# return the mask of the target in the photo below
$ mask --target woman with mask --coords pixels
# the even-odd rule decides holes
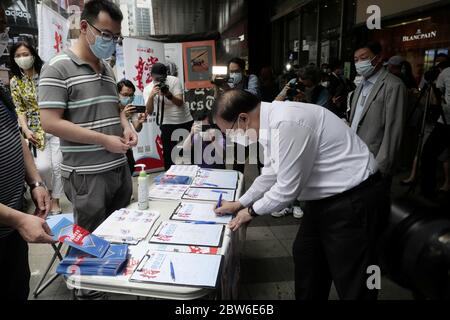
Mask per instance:
[[[60,149],[60,142],[58,137],[45,133],[41,126],[40,113],[37,101],[37,83],[43,62],[33,47],[26,42],[18,42],[12,48],[10,54],[12,78],[10,83],[13,100],[15,104],[19,122],[21,128],[24,136],[29,142],[35,156],[35,164],[50,191],[52,197],[51,214],[57,214],[61,213],[61,208],[59,203],[63,190],[60,165],[62,160],[62,155]]]

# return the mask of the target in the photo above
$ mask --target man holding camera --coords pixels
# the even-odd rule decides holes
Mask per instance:
[[[292,79],[285,87],[275,100],[278,101],[286,101],[284,100],[316,104],[328,108],[330,99],[330,96],[327,89],[319,84],[321,77],[320,70],[312,66],[308,66],[300,69],[297,75],[297,78]]]
[[[184,104],[183,91],[180,80],[173,76],[169,76],[167,67],[161,63],[157,63],[153,65],[151,73],[153,80],[144,90],[144,98],[146,102],[147,113],[152,114],[156,111],[157,122],[161,130],[161,137],[163,145],[164,161],[165,170],[168,170],[173,163],[172,158],[172,151],[180,141],[173,141],[172,135],[176,129],[186,129],[189,133],[193,123],[193,119],[190,113],[189,107]]]

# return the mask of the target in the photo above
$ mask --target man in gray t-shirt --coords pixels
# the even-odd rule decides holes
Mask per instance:
[[[61,166],[65,193],[73,205],[75,222],[92,233],[113,211],[128,206],[132,191],[132,184],[127,165],[126,152],[137,143],[137,135],[131,127],[125,115],[119,111],[119,101],[115,77],[109,65],[103,60],[111,56],[120,37],[122,14],[116,4],[103,0],[87,2],[81,16],[80,28],[81,32],[78,40],[72,47],[51,59],[43,68],[39,82],[38,101],[41,110],[42,124],[45,131],[56,136],[60,137],[63,160]]]

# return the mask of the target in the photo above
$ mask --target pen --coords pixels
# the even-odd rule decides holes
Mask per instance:
[[[174,282],[176,281],[175,274],[175,272],[172,261],[170,261],[170,267],[171,277]]]
[[[193,221],[189,223],[194,224],[208,224],[213,225],[211,224],[216,224],[216,222],[212,221]]]
[[[218,185],[216,184],[208,183],[204,182],[206,183],[202,183],[202,185],[214,187],[218,187]]]
[[[227,191],[213,190],[212,191],[212,192],[222,194],[228,194],[228,192]]]
[[[218,203],[217,204],[217,208],[220,208],[222,204],[222,198],[223,194],[221,193],[219,196]]]

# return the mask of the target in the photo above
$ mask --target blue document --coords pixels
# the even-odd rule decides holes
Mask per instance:
[[[192,178],[188,176],[169,175],[165,174],[161,174],[154,179],[155,184],[160,185],[170,184],[179,185],[190,185],[192,181]]]
[[[108,251],[103,258],[97,258],[87,254],[77,249],[72,248],[70,251],[57,268],[57,273],[62,274],[94,275],[113,276],[119,274],[121,270],[126,263],[128,256],[128,245],[111,245]]]
[[[75,224],[73,224],[69,219],[64,218],[57,224],[52,228],[53,238],[56,241],[63,243],[63,242],[74,248],[78,249],[85,253],[101,258],[105,255],[108,250],[110,246],[109,242],[103,239],[91,234],[86,230]]]

